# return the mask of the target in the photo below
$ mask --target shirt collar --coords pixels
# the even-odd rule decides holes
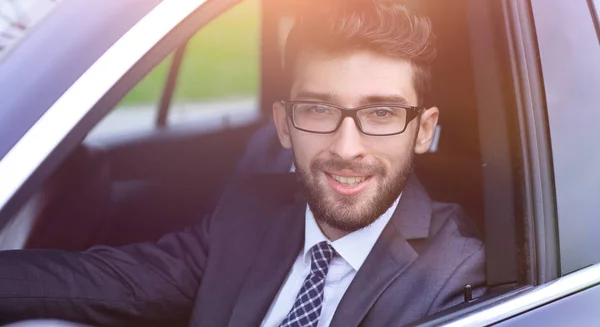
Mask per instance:
[[[351,233],[333,242],[329,241],[323,233],[317,223],[309,206],[307,205],[305,217],[305,241],[303,257],[307,265],[310,261],[310,249],[315,245],[323,241],[327,241],[348,264],[357,272],[364,262],[385,227],[391,218],[400,200],[402,194],[400,194],[390,208],[374,222],[370,225],[360,230]]]

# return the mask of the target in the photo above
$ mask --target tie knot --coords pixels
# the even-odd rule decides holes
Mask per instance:
[[[327,275],[328,268],[330,263],[332,259],[337,253],[330,244],[329,245],[326,241],[322,241],[311,248],[312,263],[311,264],[311,272],[320,276],[323,277]]]

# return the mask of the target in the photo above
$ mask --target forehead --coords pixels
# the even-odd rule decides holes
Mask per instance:
[[[409,61],[393,58],[368,51],[356,51],[339,54],[332,54],[317,50],[305,50],[300,53],[296,64],[291,91],[291,98],[295,100],[304,93],[326,95],[331,101],[344,106],[357,106],[365,103],[364,99],[373,98],[399,97],[404,98],[409,105],[416,105],[417,97],[413,82],[413,68]],[[305,99],[309,100],[324,100],[322,99]]]

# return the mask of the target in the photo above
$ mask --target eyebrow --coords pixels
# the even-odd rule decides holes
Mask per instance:
[[[392,95],[371,95],[362,97],[359,102],[359,106],[374,104],[394,104],[409,105],[409,102],[403,97],[400,95],[394,94]],[[336,103],[336,96],[331,93],[323,93],[308,91],[302,90],[304,91],[299,91],[296,97],[299,99],[307,100],[320,101],[332,103]]]
[[[388,104],[392,104],[409,105],[409,102],[403,97],[399,95],[372,95],[370,96],[366,96],[361,98],[359,104],[361,105],[379,104],[383,103]]]
[[[303,90],[304,91],[299,91],[296,97],[300,99],[309,100],[314,100],[318,101],[331,102],[335,101],[335,96],[331,93],[322,93],[309,91],[305,91]]]

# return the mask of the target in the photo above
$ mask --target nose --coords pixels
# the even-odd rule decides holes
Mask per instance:
[[[346,117],[342,122],[341,126],[334,134],[334,138],[330,148],[330,153],[342,159],[347,161],[359,159],[365,156],[365,149],[362,142],[363,135],[358,128],[352,118]]]

